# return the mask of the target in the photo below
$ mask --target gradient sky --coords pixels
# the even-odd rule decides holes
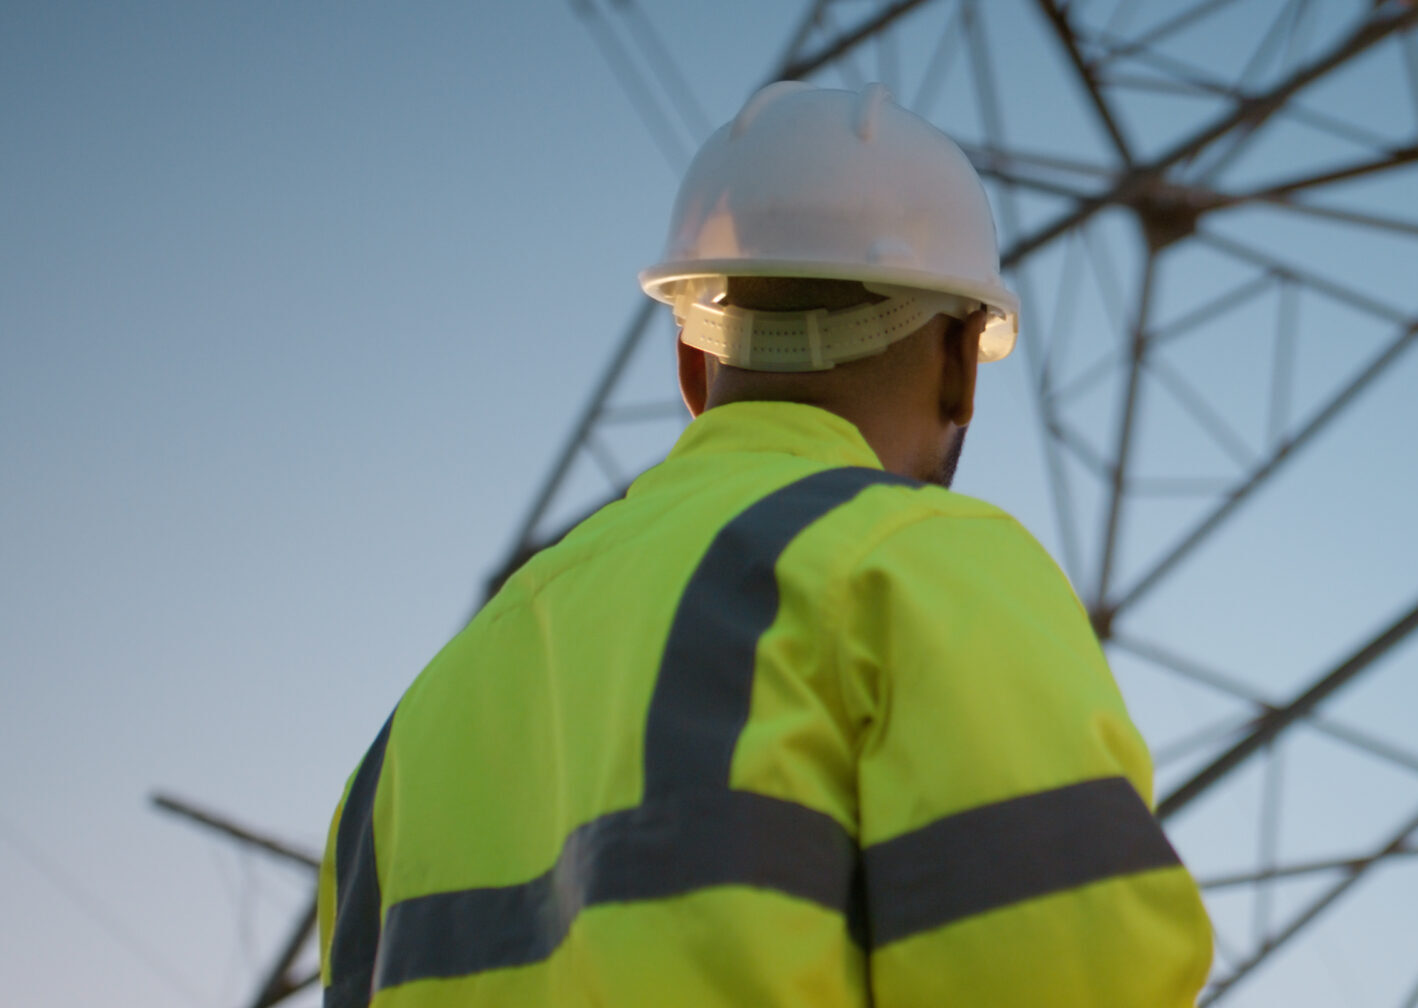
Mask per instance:
[[[677,178],[569,4],[183,3],[45,3],[0,4],[0,658],[6,702],[0,710],[0,878],[8,909],[0,960],[8,1004],[231,1005],[244,1001],[308,892],[308,876],[151,810],[148,795],[166,790],[316,852],[341,784],[409,680],[468,616],[640,295],[634,273],[656,257]],[[1304,505],[1240,521],[1138,620],[1156,639],[1186,644],[1278,699],[1326,668],[1413,601],[1414,361],[1407,359],[1265,496]],[[1385,869],[1360,912],[1337,920],[1313,970],[1283,989],[1290,1005],[1390,1005],[1413,983],[1414,913],[1415,858]],[[729,117],[784,46],[800,6],[738,0],[655,11],[653,21],[713,123]],[[1057,551],[1025,376],[1017,357],[982,376],[981,406],[958,486],[1006,506]],[[1412,643],[1333,710],[1397,742],[1411,741],[1418,700]],[[1209,699],[1139,674],[1123,683],[1143,727],[1164,736],[1178,711],[1199,718]],[[1365,277],[1414,306],[1412,242],[1362,264]],[[1375,339],[1358,332],[1349,347],[1325,343],[1305,357],[1302,375],[1350,372]],[[1319,744],[1298,750],[1291,777],[1330,775],[1340,795],[1350,754]],[[1392,791],[1333,814],[1408,813],[1418,799],[1416,778],[1393,775]],[[1229,226],[1290,245],[1322,239],[1240,218]],[[1047,102],[1008,101],[1024,109],[1018,130],[1049,134]],[[1225,865],[1224,842],[1182,835],[1203,864]],[[1325,851],[1326,821],[1315,820],[1289,852]],[[1363,79],[1336,99],[1364,118]],[[1009,75],[1014,92],[1037,87],[1024,60]],[[1390,203],[1393,195],[1355,190],[1354,199]],[[1374,255],[1338,244],[1335,260]],[[1402,196],[1418,217],[1412,173]],[[1241,610],[1250,634],[1226,632]]]

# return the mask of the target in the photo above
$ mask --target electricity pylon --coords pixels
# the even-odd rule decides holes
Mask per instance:
[[[1203,1004],[1270,1005],[1306,986],[1314,966],[1363,974],[1378,1003],[1418,1006],[1418,777],[1418,647],[1418,538],[1399,520],[1394,577],[1350,570],[1340,585],[1313,564],[1328,540],[1285,542],[1282,530],[1318,504],[1314,458],[1345,469],[1352,512],[1331,514],[1327,532],[1340,547],[1370,506],[1402,491],[1388,479],[1414,469],[1418,405],[1380,397],[1386,380],[1414,364],[1418,316],[1418,11],[1412,2],[1045,0],[812,0],[774,66],[742,88],[785,77],[855,88],[875,78],[959,140],[987,183],[1000,225],[1003,266],[1024,301],[1020,354],[1038,433],[1040,479],[1052,506],[1052,542],[1083,600],[1158,759],[1160,817],[1201,879],[1216,927],[1216,962]],[[523,521],[493,585],[663,453],[682,423],[680,405],[639,373],[668,374],[669,318],[648,303],[635,312]],[[709,123],[648,16],[631,0],[572,2],[670,162],[704,138]],[[1408,936],[1396,946],[1353,938],[1369,933]],[[1291,607],[1290,632],[1275,634],[1278,605]],[[1373,712],[1409,710],[1398,730]],[[1306,577],[1315,578],[1310,600],[1295,600]],[[1387,460],[1378,466],[1349,465],[1369,453]],[[1337,597],[1363,600],[1359,620]]]
[[[1391,395],[1384,383],[1414,377],[1418,305],[1418,12],[1412,2],[1357,0],[810,0],[773,66],[741,89],[787,77],[853,88],[875,78],[962,143],[988,185],[1000,226],[1003,265],[1024,302],[1020,355],[1038,440],[1038,480],[1051,507],[1050,539],[1087,608],[1158,763],[1160,817],[1200,879],[1216,926],[1217,960],[1202,1003],[1244,1007],[1297,1002],[1318,967],[1366,985],[1366,1003],[1418,1008],[1418,745],[1412,737],[1418,711],[1418,547],[1408,512],[1381,507],[1413,476],[1418,399]],[[681,405],[663,394],[673,336],[662,310],[647,303],[633,314],[515,535],[493,585],[663,454],[683,422]],[[662,152],[676,168],[711,122],[648,15],[632,0],[571,0]],[[1335,579],[1335,561],[1357,526],[1397,514],[1388,578],[1362,567]],[[312,927],[303,915],[255,1003],[272,1005],[313,978],[289,972]],[[1344,472],[1344,510],[1327,515],[1322,538],[1299,515],[1327,505],[1317,464]],[[1282,597],[1290,611],[1280,634],[1274,612]]]

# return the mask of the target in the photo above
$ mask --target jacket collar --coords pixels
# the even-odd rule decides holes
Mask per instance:
[[[730,453],[783,453],[836,466],[859,466],[881,469],[883,465],[857,428],[848,420],[821,408],[797,403],[755,401],[725,404],[705,411],[686,428],[665,461],[696,455]]]

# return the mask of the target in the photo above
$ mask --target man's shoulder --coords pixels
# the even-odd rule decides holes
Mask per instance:
[[[929,484],[908,485],[895,483],[859,495],[837,513],[824,531],[841,551],[840,569],[850,578],[867,570],[916,568],[938,572],[1009,573],[1016,577],[1067,583],[1056,562],[1028,529],[1007,511],[987,501]]]
[[[884,473],[880,488],[856,496],[843,511],[843,518],[855,519],[854,524],[865,524],[876,531],[871,539],[888,538],[898,531],[923,522],[942,533],[951,528],[966,536],[983,523],[999,527],[1003,533],[1033,539],[1012,515],[990,502],[932,484],[889,477]]]

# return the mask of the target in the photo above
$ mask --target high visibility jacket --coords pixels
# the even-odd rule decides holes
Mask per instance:
[[[666,461],[518,572],[413,683],[353,776],[337,811],[321,879],[322,976],[328,1006],[612,1006],[812,1006],[1087,1006],[1169,1008],[1192,1004],[1210,966],[1210,930],[1194,884],[1150,814],[1151,767],[1075,594],[1040,546],[1013,520],[987,503],[887,474],[853,425],[813,406],[745,402],[711,409],[690,425]]]

